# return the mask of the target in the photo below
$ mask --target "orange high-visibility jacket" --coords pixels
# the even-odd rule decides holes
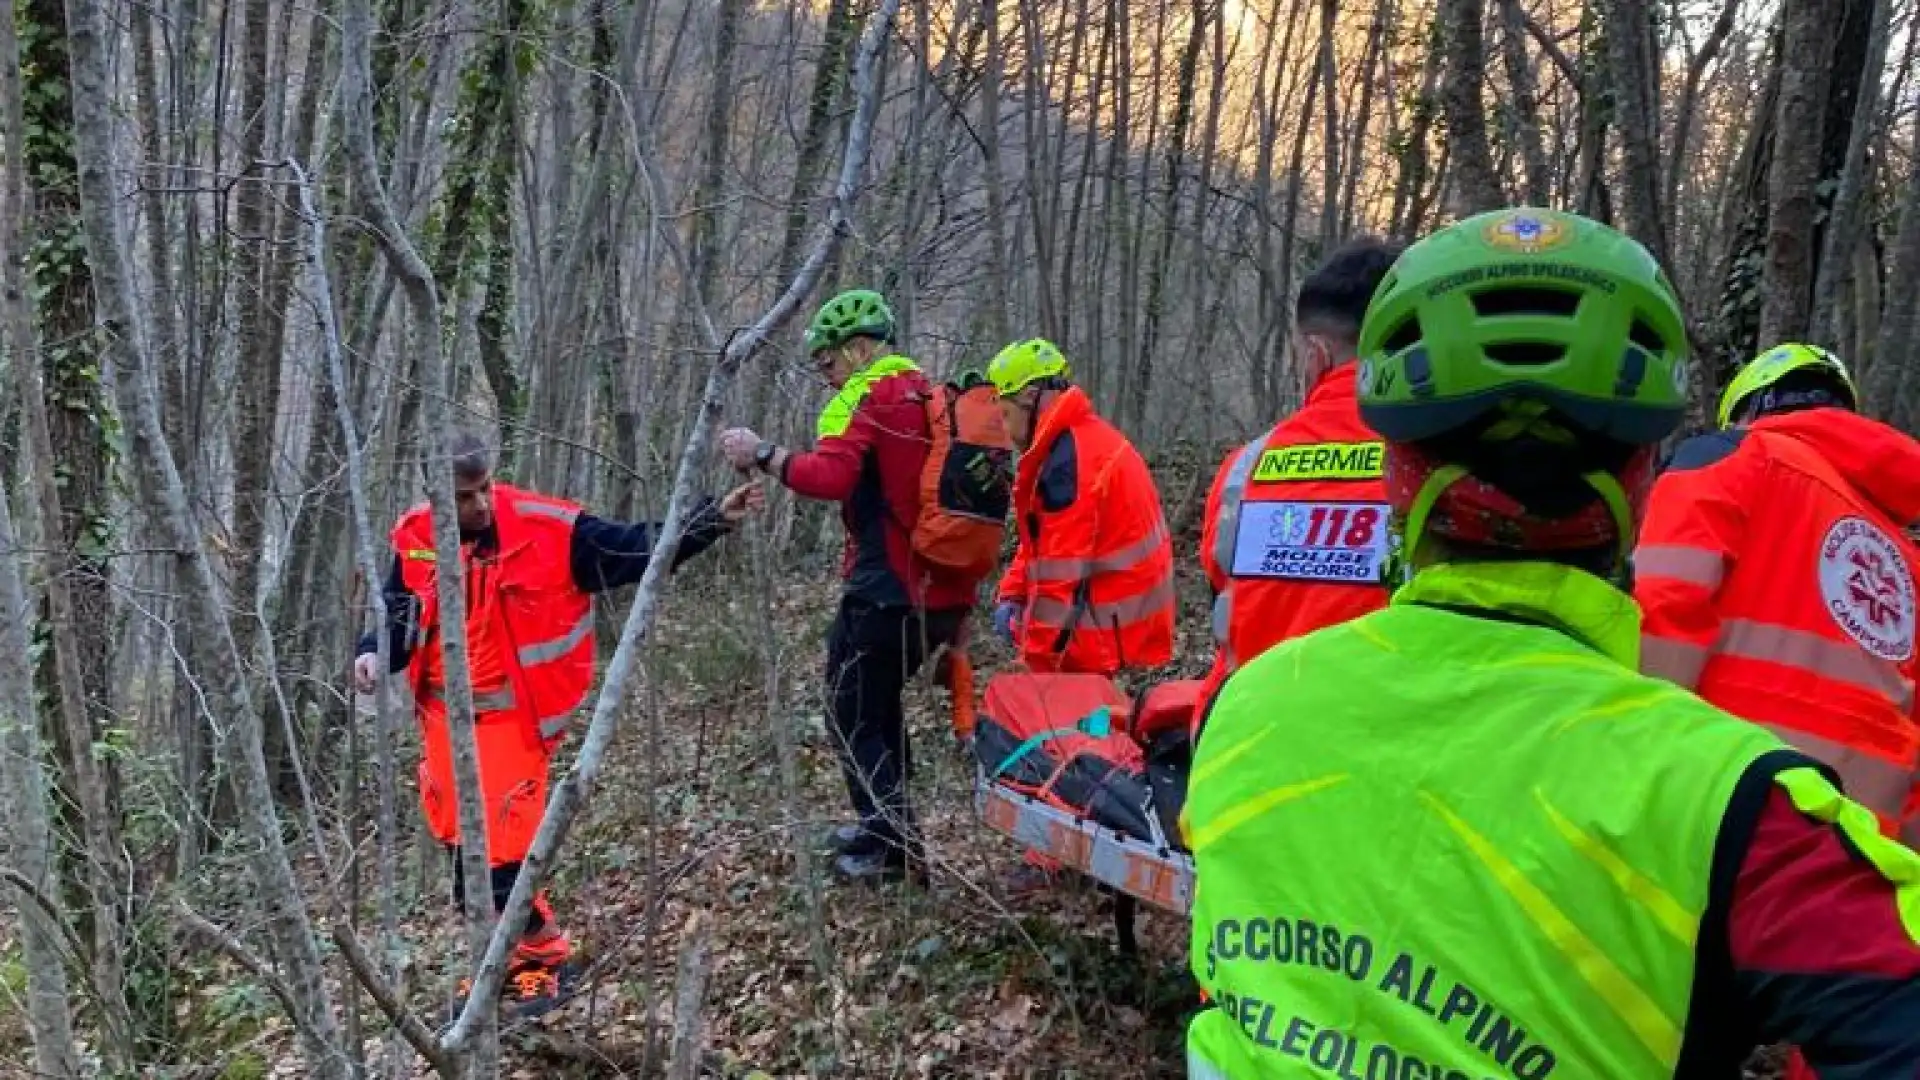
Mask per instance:
[[[1121,669],[1153,667],[1171,660],[1175,611],[1172,548],[1157,488],[1144,460],[1123,434],[1098,416],[1083,391],[1076,387],[1066,390],[1037,418],[1033,446],[1021,454],[1015,480],[1014,505],[1018,546],[998,589],[999,600],[1024,604],[1024,625],[1018,646],[1022,661],[1032,670],[1112,674]]]
[[[1301,409],[1268,432],[1230,453],[1212,483],[1199,557],[1215,595],[1211,621],[1215,652],[1202,700],[1207,701],[1228,675],[1275,644],[1384,608],[1390,593],[1381,576],[1390,547],[1389,511],[1383,476],[1383,442],[1359,417],[1356,385],[1357,363],[1349,362],[1331,370],[1314,386]]]
[[[493,508],[498,546],[492,557],[474,560],[470,543],[460,551],[466,581],[467,635],[486,802],[495,818],[489,822],[489,849],[497,864],[523,853],[544,808],[547,759],[592,685],[594,650],[592,600],[572,579],[570,556],[572,530],[580,506],[497,482],[493,487]],[[423,503],[402,514],[391,535],[405,585],[421,604],[408,670],[422,732],[421,791],[431,833],[444,842],[455,842],[457,824],[441,652],[435,639],[439,625],[435,553],[429,507]],[[519,795],[525,804],[511,822],[499,820]]]
[[[1645,612],[1642,669],[1694,690],[1711,703],[1763,726],[1837,770],[1850,796],[1876,811],[1887,827],[1899,823],[1920,753],[1915,707],[1916,571],[1920,571],[1920,549],[1910,532],[1920,520],[1920,442],[1845,409],[1823,408],[1763,418],[1748,427],[1698,437],[1683,444],[1654,488],[1634,560],[1637,597]]]

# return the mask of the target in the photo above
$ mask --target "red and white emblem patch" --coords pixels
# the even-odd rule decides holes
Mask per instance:
[[[1821,545],[1819,575],[1824,605],[1837,624],[1869,653],[1886,660],[1901,662],[1913,656],[1916,632],[1916,597],[1913,573],[1898,545],[1870,522],[1857,517],[1845,517],[1833,524]]]

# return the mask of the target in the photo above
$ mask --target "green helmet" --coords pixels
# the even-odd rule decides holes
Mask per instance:
[[[869,336],[891,342],[895,331],[894,316],[882,295],[873,290],[857,289],[840,293],[825,303],[816,314],[806,332],[806,348],[809,354],[837,347],[858,336]]]
[[[1803,371],[1819,372],[1827,376],[1842,390],[1849,407],[1857,407],[1857,389],[1844,362],[1835,354],[1820,347],[1799,343],[1783,343],[1763,352],[1738,372],[1725,389],[1719,402],[1717,420],[1721,429],[1732,426],[1735,418],[1748,399],[1772,387],[1790,374]]]
[[[1677,295],[1656,261],[1638,242],[1596,221],[1552,210],[1522,207],[1481,214],[1447,227],[1407,249],[1380,285],[1367,311],[1360,337],[1360,407],[1364,420],[1390,442],[1417,442],[1493,420],[1512,411],[1551,409],[1588,434],[1631,446],[1658,443],[1679,427],[1686,405],[1688,344]]]
[[[987,377],[1000,397],[1012,396],[1040,378],[1070,375],[1070,367],[1063,353],[1051,342],[1042,338],[1033,338],[1012,343],[1001,350],[990,362],[987,369]]]

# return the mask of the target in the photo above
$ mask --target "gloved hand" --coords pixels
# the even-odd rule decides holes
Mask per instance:
[[[1024,621],[1024,605],[1015,601],[1006,601],[996,606],[993,617],[995,634],[1010,644],[1015,643],[1018,636],[1022,633]]]

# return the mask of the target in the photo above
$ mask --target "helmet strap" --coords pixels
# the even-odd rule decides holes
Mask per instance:
[[[1630,586],[1627,576],[1630,572],[1632,554],[1634,543],[1634,516],[1628,499],[1617,478],[1612,474],[1598,469],[1583,474],[1583,478],[1599,495],[1608,508],[1615,524],[1619,550],[1619,556],[1614,575],[1617,584],[1624,588]]]
[[[1457,464],[1447,464],[1436,469],[1426,477],[1410,505],[1400,532],[1400,550],[1396,554],[1390,576],[1398,577],[1401,584],[1412,578],[1414,567],[1414,558],[1431,512],[1440,497],[1453,484],[1468,474],[1468,470]]]

